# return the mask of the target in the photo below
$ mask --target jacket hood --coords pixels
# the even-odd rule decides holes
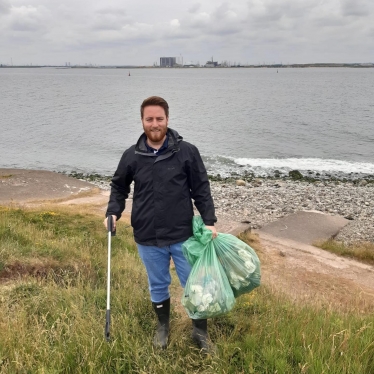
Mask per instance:
[[[169,127],[167,131],[168,139],[168,145],[167,152],[171,151],[175,152],[179,151],[179,143],[183,140],[183,136],[182,138],[177,131],[170,128]],[[135,152],[138,153],[145,153],[149,155],[154,155],[149,153],[148,154],[148,150],[145,144],[146,139],[146,135],[144,132],[139,138],[135,146]]]

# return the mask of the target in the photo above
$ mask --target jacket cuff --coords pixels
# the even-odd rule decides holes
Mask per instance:
[[[207,226],[214,226],[215,222],[216,221],[204,221],[204,224]]]
[[[118,218],[115,220],[117,221],[121,218],[121,214],[119,213],[109,213],[107,212],[105,216],[106,217],[108,217],[110,215],[114,215]]]

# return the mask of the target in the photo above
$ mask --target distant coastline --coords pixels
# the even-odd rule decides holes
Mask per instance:
[[[220,66],[210,67],[190,65],[167,67],[140,65],[74,65],[70,66],[60,65],[8,65],[0,64],[0,68],[45,68],[82,69],[142,69],[146,68],[163,69],[186,69],[190,68],[221,69],[253,68],[275,68],[279,69],[284,68],[327,68],[325,67],[334,68],[340,68],[344,67],[349,68],[374,68],[374,63],[308,63],[304,64],[265,64],[255,65],[251,64],[230,66]]]

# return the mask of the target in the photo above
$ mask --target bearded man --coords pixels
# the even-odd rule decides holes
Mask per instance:
[[[192,199],[205,224],[213,232],[213,239],[218,235],[214,226],[217,221],[207,173],[198,150],[194,145],[184,141],[178,132],[168,127],[169,113],[168,103],[161,97],[153,96],[144,100],[141,106],[141,119],[144,131],[137,143],[124,152],[111,182],[111,190],[106,217],[112,214],[114,224],[120,218],[125,206],[125,201],[129,195],[131,182],[134,182],[133,202],[131,220],[138,251],[147,271],[150,295],[153,307],[158,319],[158,324],[154,342],[155,346],[166,349],[169,331],[170,301],[169,286],[171,282],[170,269],[170,259],[173,259],[181,287],[185,286],[191,267],[183,255],[182,245],[192,234],[192,224],[193,210]],[[209,352],[207,319],[195,320],[193,322],[192,338],[203,351]],[[107,228],[107,217],[103,222]]]

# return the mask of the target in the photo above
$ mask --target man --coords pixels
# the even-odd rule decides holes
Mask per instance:
[[[153,96],[144,100],[141,106],[141,118],[144,131],[137,143],[124,152],[112,180],[110,197],[106,217],[112,214],[114,223],[120,218],[125,206],[125,201],[130,191],[130,185],[134,180],[134,188],[131,221],[139,254],[146,268],[152,304],[158,319],[158,325],[153,345],[165,349],[167,345],[169,329],[170,301],[169,286],[171,281],[170,272],[170,257],[173,260],[180,283],[184,288],[191,268],[182,253],[182,243],[192,235],[192,220],[193,214],[192,198],[205,224],[213,232],[213,237],[218,236],[214,224],[217,221],[207,173],[197,148],[184,140],[176,131],[168,128],[169,110],[168,103],[160,97]],[[208,351],[207,319],[203,320],[192,320],[193,324],[192,337],[201,349]],[[107,217],[103,223],[107,226]]]

